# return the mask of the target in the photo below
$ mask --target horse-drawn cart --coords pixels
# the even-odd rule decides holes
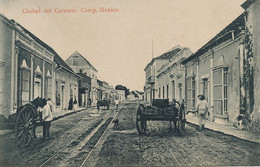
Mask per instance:
[[[179,102],[175,101],[174,100],[172,104],[169,104],[169,100],[167,99],[154,99],[152,105],[148,105],[140,104],[137,111],[136,120],[136,124],[137,130],[140,135],[145,134],[147,127],[147,121],[170,121],[170,125],[171,127],[171,122],[173,122],[175,127],[177,130],[180,136],[184,136],[184,131],[186,119],[185,118],[185,111],[183,102]]]
[[[17,144],[20,146],[28,146],[32,139],[36,137],[35,130],[37,125],[40,124],[41,120],[41,114],[38,110],[38,107],[43,107],[43,102],[42,104],[43,99],[39,98],[39,97],[37,98],[31,102],[22,106],[18,107],[16,114],[15,132],[15,136]]]

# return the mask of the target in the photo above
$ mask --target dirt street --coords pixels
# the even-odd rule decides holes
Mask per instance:
[[[77,145],[79,141],[81,141],[96,127],[104,120],[110,116],[110,110],[102,110],[98,112],[96,109],[89,109],[73,114],[69,115],[57,120],[53,121],[50,132],[51,136],[49,140],[46,141],[41,138],[42,132],[42,126],[37,127],[36,133],[39,137],[31,142],[29,146],[25,147],[20,147],[16,146],[15,141],[14,134],[10,134],[5,136],[0,137],[0,167],[13,166],[40,166],[43,162],[63,148],[69,145]],[[65,157],[58,157],[61,159],[56,159],[54,166],[66,165]],[[71,151],[72,154],[76,152]],[[71,144],[72,140],[74,142]],[[78,139],[75,141],[73,140]]]
[[[185,137],[179,137],[178,133],[173,129],[169,129],[169,122],[155,121],[148,121],[147,126],[148,130],[146,135],[141,136],[137,133],[136,126],[136,113],[139,103],[137,102],[128,102],[120,104],[119,111],[113,109],[107,110],[102,109],[99,112],[95,109],[82,111],[62,118],[52,122],[51,133],[51,139],[46,141],[41,139],[41,127],[37,128],[38,139],[35,139],[29,146],[21,148],[15,145],[14,134],[7,135],[0,138],[0,166],[33,166],[37,167],[42,166],[89,166],[101,167],[104,166],[225,166],[238,165],[236,166],[260,165],[260,145],[253,143],[241,140],[237,138],[209,130],[198,131],[196,126],[189,124],[185,124]],[[119,119],[120,128],[114,128],[111,120]]]
[[[228,166],[235,165],[239,166],[252,165],[260,165],[260,145],[238,139],[237,138],[208,130],[200,131],[196,130],[197,127],[190,124],[186,124],[185,137],[179,137],[177,132],[173,130],[169,130],[169,122],[153,121],[148,121],[148,134],[144,136],[138,136],[135,126],[135,117],[138,105],[135,103],[127,103],[121,110],[118,117],[120,125],[120,130],[116,130],[110,129],[108,133],[107,138],[103,143],[91,157],[88,164],[85,166],[94,166],[98,167],[103,166]]]

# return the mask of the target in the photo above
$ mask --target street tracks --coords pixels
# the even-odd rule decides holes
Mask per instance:
[[[86,158],[84,158],[89,156],[89,155],[95,147],[94,147],[98,142],[103,135],[106,130],[108,126],[111,122],[113,118],[111,117],[105,120],[101,119],[96,121],[92,125],[88,130],[75,137],[73,140],[68,143],[61,149],[44,161],[39,167],[48,166],[68,165],[77,166],[82,166],[82,164],[84,164]]]
[[[118,117],[120,110],[124,107],[125,103],[119,108],[119,109],[116,115],[112,117],[111,116],[105,117],[108,119],[100,119],[93,123],[90,128],[86,131],[77,136],[71,141],[68,143],[62,148],[56,152],[42,163],[38,166],[40,167],[47,166],[79,166],[81,167],[85,165],[94,149],[95,149],[106,132],[113,119]]]

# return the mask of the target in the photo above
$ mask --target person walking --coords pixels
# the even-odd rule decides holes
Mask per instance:
[[[73,103],[73,109],[76,110],[77,108],[77,101],[75,96],[75,99]]]
[[[50,135],[50,133],[51,121],[53,120],[53,116],[49,105],[48,104],[46,99],[43,99],[43,104],[44,106],[42,111],[43,125],[43,137],[44,139],[48,139]]]
[[[117,97],[115,101],[116,109],[118,110],[119,101]]]
[[[206,121],[206,117],[208,110],[208,104],[206,100],[205,101],[205,96],[203,95],[199,95],[198,98],[199,99],[197,105],[197,111],[199,119],[199,129],[204,129],[204,128]]]

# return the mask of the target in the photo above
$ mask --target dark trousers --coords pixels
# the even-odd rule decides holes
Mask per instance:
[[[49,133],[51,124],[51,121],[43,121],[43,136],[44,138],[49,137]]]

